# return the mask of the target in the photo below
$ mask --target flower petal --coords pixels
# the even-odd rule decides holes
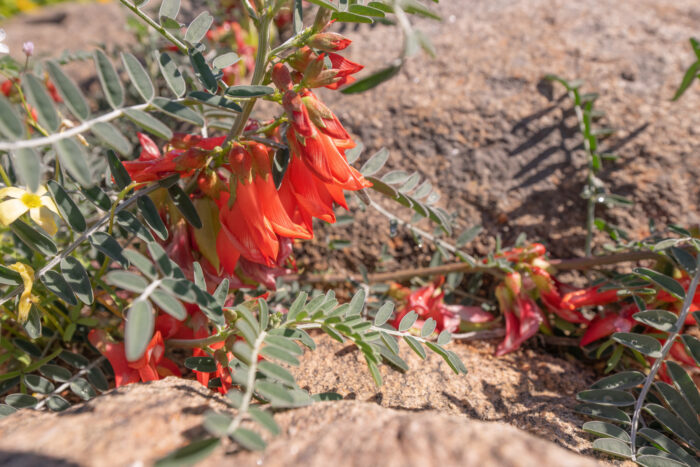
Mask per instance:
[[[17,187],[7,187],[0,189],[0,198],[14,198],[18,199],[28,192],[27,191]]]
[[[0,223],[4,225],[8,225],[13,222],[29,209],[20,200],[16,199],[10,199],[0,203]]]
[[[53,215],[50,210],[43,206],[29,210],[31,219],[50,235],[55,235],[57,228]]]

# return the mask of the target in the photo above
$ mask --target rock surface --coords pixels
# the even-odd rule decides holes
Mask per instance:
[[[319,404],[278,414],[277,419],[283,433],[272,440],[264,454],[238,451],[231,446],[220,446],[202,465],[328,466],[362,466],[371,465],[394,466],[430,466],[463,465],[506,466],[560,465],[587,467],[598,465],[595,461],[572,453],[549,442],[502,423],[478,421],[428,410],[415,413],[384,408],[362,401],[343,401]],[[0,465],[9,467],[33,465],[52,466],[113,466],[148,465],[157,458],[193,439],[203,436],[201,414],[208,409],[228,411],[221,397],[211,393],[195,382],[170,378],[147,384],[136,384],[111,391],[96,399],[58,414],[22,411],[0,420]]]

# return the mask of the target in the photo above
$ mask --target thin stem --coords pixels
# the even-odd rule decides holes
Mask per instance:
[[[195,348],[199,348],[210,345],[216,343],[225,341],[231,333],[223,333],[204,338],[196,339],[168,339],[165,344],[170,347],[175,347],[189,349]]]
[[[71,254],[74,250],[107,222],[108,222],[111,214],[106,214],[92,226],[83,233],[69,246],[63,251],[50,260],[45,266],[35,273],[34,277],[34,281],[38,281],[45,273],[52,269],[65,258]],[[161,184],[156,183],[144,189],[138,196],[134,196],[125,201],[114,210],[115,214],[128,207],[136,201],[140,196],[144,196],[157,189],[161,188]],[[19,285],[8,294],[0,299],[0,306],[21,293],[23,289],[23,285]]]
[[[159,24],[143,12],[133,4],[127,0],[120,0],[120,2],[150,26],[175,45],[182,53],[187,54],[188,50],[187,46]]]
[[[92,120],[86,121],[72,128],[62,132],[53,134],[49,136],[11,142],[0,142],[0,151],[11,151],[24,148],[31,148],[50,145],[60,140],[80,134],[89,130],[96,124],[102,122],[107,122],[123,116],[124,110],[143,110],[148,108],[152,104],[144,103],[121,109],[117,109],[100,116]]]
[[[51,396],[59,394],[70,387],[71,384],[77,379],[91,370],[95,367],[102,363],[105,359],[105,357],[101,356],[84,368],[82,369],[61,385],[59,386],[38,403],[34,408],[36,410],[40,410],[46,404],[48,400]]]
[[[596,202],[595,197],[591,194],[587,201],[587,212],[586,227],[585,250],[585,257],[592,257],[592,246],[593,230],[595,218],[595,206]],[[589,183],[589,192],[590,190],[591,183]]]
[[[3,166],[0,163],[0,176],[2,179],[6,187],[10,187],[13,185],[12,184]]]
[[[264,77],[267,66],[268,58],[269,36],[270,17],[268,13],[260,11],[261,17],[259,22],[258,43],[254,72],[251,81],[251,85],[257,85],[261,84]],[[247,100],[241,112],[236,119],[227,136],[224,144],[235,140],[240,136],[244,129],[255,105],[257,98],[252,98]]]
[[[267,335],[267,331],[261,331],[252,346],[250,367],[248,369],[248,377],[246,383],[246,388],[242,398],[242,402],[235,417],[227,429],[227,434],[233,434],[243,421],[245,415],[248,411],[254,390],[254,385],[258,362],[258,356],[264,340]]]
[[[631,440],[632,454],[632,460],[636,462],[636,451],[635,453],[637,430],[643,405],[652,384],[661,366],[669,352],[681,330],[689,312],[692,303],[700,280],[700,261],[697,261],[697,269],[686,293],[681,312],[672,330],[669,334],[661,350],[661,356],[655,361],[646,377],[644,385],[636,401],[634,409],[630,436]]]

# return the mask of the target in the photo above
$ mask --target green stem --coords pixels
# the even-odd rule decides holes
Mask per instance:
[[[127,0],[120,0],[120,2],[150,26],[158,32],[165,38],[174,44],[182,53],[187,54],[188,50],[187,46],[159,24],[140,10],[140,9]]]
[[[261,14],[258,35],[258,47],[255,64],[254,73],[251,81],[251,85],[257,85],[261,84],[264,77],[267,66],[269,41],[269,28],[271,20],[269,13],[261,11]],[[230,130],[226,138],[225,143],[236,140],[241,134],[246,125],[257,100],[257,98],[251,98],[245,104],[242,111],[237,118]]]
[[[7,187],[11,187],[13,185],[12,184],[4,168],[0,163],[0,177],[2,178],[3,182]]]
[[[9,372],[3,375],[0,375],[0,381],[4,381],[12,378],[20,376],[26,373],[29,373],[36,370],[42,366],[46,364],[58,356],[63,350],[59,348],[46,357],[32,364],[21,370],[17,370],[12,372]]]

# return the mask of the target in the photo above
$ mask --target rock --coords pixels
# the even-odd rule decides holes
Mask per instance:
[[[441,414],[431,410],[412,412],[384,408],[371,403],[350,400],[324,403],[282,413],[276,416],[283,434],[271,440],[265,453],[243,452],[230,445],[220,447],[201,465],[248,465],[285,466],[362,466],[367,465],[400,466],[414,465],[427,466],[462,465],[507,466],[559,465],[588,467],[598,465],[595,461],[572,453],[551,443],[500,422],[481,422],[461,416]],[[212,393],[195,382],[168,378],[154,383],[133,385],[113,390],[97,398],[59,414],[24,410],[0,420],[0,465],[13,467],[31,465],[54,466],[119,466],[151,464],[155,459],[193,439],[204,436],[200,425],[203,412],[210,409],[228,411],[221,396]]]

